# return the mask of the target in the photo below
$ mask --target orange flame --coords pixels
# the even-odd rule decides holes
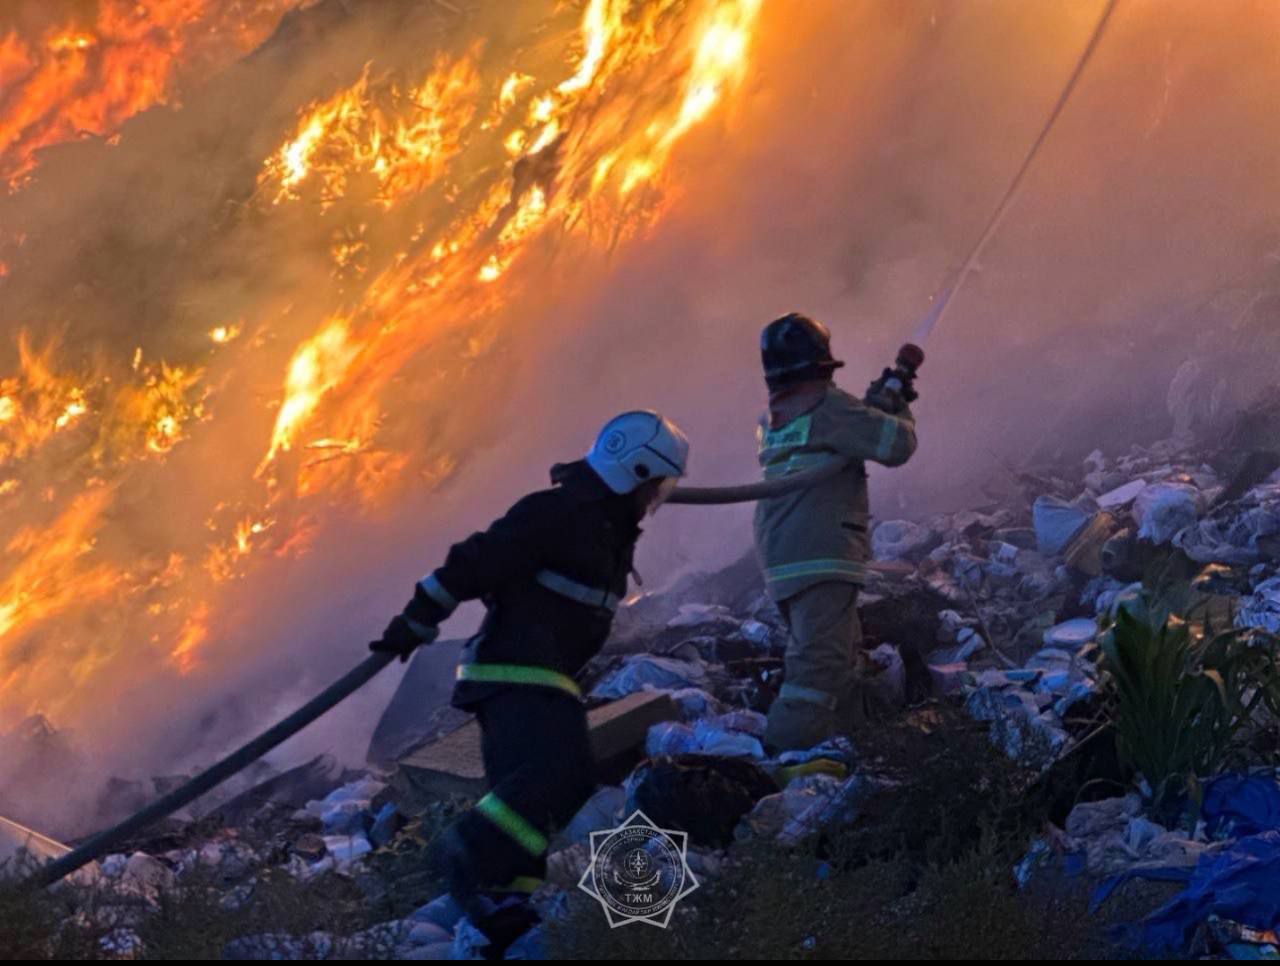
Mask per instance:
[[[106,564],[83,563],[93,555],[95,533],[102,527],[104,513],[111,502],[111,492],[104,488],[97,488],[78,496],[65,511],[47,526],[23,528],[5,546],[5,552],[12,564],[0,585],[0,659],[8,657],[7,646],[16,638],[67,609],[91,603],[108,595],[121,584],[122,575]]]
[[[614,241],[638,211],[631,197],[642,186],[655,184],[679,141],[703,120],[744,77],[760,0],[706,0],[681,19],[683,4],[668,0],[637,9],[625,0],[590,0],[582,16],[580,57],[573,75],[530,99],[523,123],[497,135],[502,150],[517,155],[508,167],[496,169],[489,186],[473,192],[473,207],[436,238],[422,240],[411,254],[373,280],[356,311],[330,320],[297,350],[286,380],[285,395],[263,468],[288,449],[319,411],[320,397],[329,397],[327,436],[370,441],[377,436],[381,391],[409,359],[441,336],[442,325],[423,325],[414,320],[478,317],[494,309],[493,301],[473,288],[477,283],[488,292],[550,227],[584,234],[592,229],[583,213],[590,205],[597,217],[615,217]],[[357,84],[306,115],[299,132],[331,130],[330,117],[367,117],[368,70]],[[435,109],[452,114],[456,142],[481,136],[469,127],[474,111],[465,101],[442,99]],[[500,106],[516,104],[522,74],[515,72],[502,81],[497,97]],[[279,174],[283,160],[300,143],[296,136],[268,161],[267,173]],[[636,83],[636,73],[659,62],[669,66],[654,84]],[[476,73],[459,62],[436,67],[435,73],[472,77]],[[473,94],[472,85],[454,84],[447,89]]]
[[[483,70],[479,45],[436,59],[427,72],[406,82],[374,61],[351,83],[301,110],[260,166],[252,217],[280,232],[313,223],[333,262],[332,289],[287,289],[272,310],[217,304],[217,315],[196,321],[187,358],[152,360],[130,340],[121,359],[67,362],[59,346],[18,341],[18,370],[0,381],[0,498],[11,519],[43,520],[13,535],[0,579],[0,681],[18,680],[22,698],[55,703],[58,679],[85,679],[106,661],[110,647],[81,641],[60,621],[61,649],[44,652],[45,670],[15,675],[33,630],[111,596],[124,619],[112,653],[126,654],[137,624],[178,674],[197,673],[224,627],[219,595],[268,561],[304,554],[322,530],[326,509],[344,502],[364,512],[386,504],[402,485],[436,487],[456,471],[460,457],[406,425],[403,388],[422,400],[422,386],[476,360],[501,336],[497,314],[515,298],[546,285],[540,253],[571,244],[575,255],[607,250],[651,225],[670,202],[672,161],[686,137],[715,114],[746,76],[760,0],[588,0],[576,25],[560,21],[567,63],[548,71],[544,39],[511,62]],[[174,98],[180,78],[233,8],[283,11],[303,0],[152,0],[145,12],[124,0],[101,0],[94,23],[64,25],[37,40],[0,36],[0,178],[20,181],[32,171],[39,148],[84,131],[106,133],[135,111]],[[162,532],[172,543],[140,553],[135,535],[107,514],[125,479],[146,478],[148,495],[173,478],[188,486],[203,470],[219,408],[243,415],[253,406],[262,419],[230,450],[218,480],[199,479],[189,522]],[[251,388],[230,405],[217,394],[243,371],[257,379],[267,359],[283,369],[274,413]],[[315,316],[299,319],[283,307],[318,305]],[[233,31],[236,48],[250,35]]]
[[[17,187],[36,167],[36,154],[43,148],[88,134],[102,136],[116,130],[126,119],[154,105],[168,103],[174,95],[177,75],[192,59],[216,67],[257,46],[273,30],[283,14],[305,0],[256,0],[248,10],[243,3],[220,0],[150,0],[144,5],[131,0],[98,0],[94,23],[71,23],[50,27],[39,38],[24,38],[14,31],[0,38],[0,180]]]
[[[473,117],[479,82],[473,52],[459,60],[441,57],[422,83],[406,91],[386,77],[371,81],[369,64],[355,85],[310,108],[300,122],[295,136],[267,161],[260,180],[263,185],[276,185],[274,204],[299,199],[303,184],[314,176],[321,182],[320,203],[325,207],[346,196],[352,176],[370,175],[377,183],[376,200],[388,208],[404,197],[418,193],[438,179],[461,147],[461,135]]]

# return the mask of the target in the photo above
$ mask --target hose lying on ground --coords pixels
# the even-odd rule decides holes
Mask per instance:
[[[42,887],[50,885],[87,864],[108,853],[151,824],[188,804],[243,769],[324,714],[374,677],[395,658],[395,654],[377,653],[370,656],[312,700],[265,732],[192,779],[117,825],[93,836],[67,854],[40,867],[28,880],[31,884]]]

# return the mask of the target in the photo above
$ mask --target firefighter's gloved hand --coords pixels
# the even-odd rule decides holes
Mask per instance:
[[[417,624],[401,614],[391,621],[381,638],[369,645],[371,651],[395,654],[399,656],[402,662],[407,661],[414,651],[420,646],[432,643],[439,635],[439,629],[435,626]]]
[[[898,391],[888,386],[874,383],[869,390],[865,401],[870,406],[892,415],[898,415],[906,409],[907,403],[902,394]]]

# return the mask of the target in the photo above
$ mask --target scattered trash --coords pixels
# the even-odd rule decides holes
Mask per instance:
[[[1089,514],[1075,505],[1053,497],[1043,496],[1037,498],[1033,506],[1033,519],[1038,548],[1041,553],[1053,556],[1065,550],[1070,541],[1088,522]]]
[[[763,748],[758,738],[752,734],[733,730],[718,724],[711,720],[698,720],[692,727],[670,721],[651,726],[645,747],[646,753],[650,758],[694,754],[761,759],[765,757]]]
[[[1147,487],[1146,481],[1137,479],[1107,492],[1098,497],[1096,501],[1101,510],[1114,511],[1128,507],[1140,496]]]
[[[933,533],[927,528],[916,523],[903,520],[881,522],[875,529],[872,535],[872,549],[875,560],[893,561],[906,558],[918,552],[923,552],[934,538]]]
[[[777,786],[764,769],[747,759],[688,755],[645,762],[629,777],[627,812],[637,807],[658,826],[686,831],[695,843],[721,848],[733,841],[733,832],[740,818],[762,798],[777,791]]]
[[[1099,629],[1096,620],[1089,618],[1078,618],[1056,625],[1044,633],[1043,642],[1047,647],[1071,650],[1078,650],[1086,644],[1095,640]]]
[[[1201,818],[1205,822],[1208,834],[1216,838],[1231,838],[1249,836],[1269,831],[1280,831],[1280,786],[1275,777],[1262,775],[1222,775],[1205,781],[1202,790]]]
[[[1136,448],[1116,459],[1091,453],[1081,474],[1021,476],[1025,497],[1005,507],[883,522],[871,534],[877,559],[860,600],[869,656],[879,671],[866,679],[883,707],[912,707],[905,717],[925,735],[947,720],[939,705],[963,706],[1003,755],[1043,772],[1068,751],[1078,756],[1053,773],[1054,782],[1086,757],[1105,678],[1098,666],[1100,629],[1125,608],[1141,616],[1144,565],[1180,550],[1205,564],[1194,590],[1234,605],[1237,625],[1280,634],[1280,477],[1207,509],[1221,488],[1213,473],[1173,447]],[[664,710],[637,723],[626,753],[607,755],[608,780],[550,842],[545,885],[533,901],[549,910],[572,893],[591,860],[590,833],[614,827],[637,807],[657,825],[689,832],[688,862],[700,880],[735,872],[733,848],[743,841],[794,846],[834,823],[854,821],[869,790],[898,779],[874,748],[861,760],[847,737],[769,758],[762,744],[767,710],[783,680],[782,618],[764,592],[754,560],[744,560],[722,574],[678,582],[691,596],[649,592],[621,609],[618,622],[627,636],[590,667],[591,699],[661,701]],[[191,825],[155,851],[107,856],[95,872],[105,893],[144,908],[194,868],[213,874],[223,909],[244,909],[272,865],[299,881],[326,884],[331,876],[381,902],[381,869],[418,849],[447,811],[444,792],[410,806],[401,789],[324,757],[276,776],[262,771],[221,806],[225,828],[203,837]],[[1184,893],[1140,927],[1149,939],[1184,941],[1189,932],[1212,936],[1218,953],[1261,955],[1276,938],[1270,897],[1280,890],[1280,785],[1270,773],[1207,778],[1196,835],[1160,824],[1137,795],[1075,805],[1059,830],[1047,825],[1012,872],[1024,886],[1046,866],[1101,877],[1146,876],[1182,883]],[[408,915],[349,936],[264,934],[237,939],[224,949],[229,958],[429,958],[482,956],[486,940],[447,894]],[[414,707],[397,691],[399,724],[382,735],[387,748],[410,732],[439,751],[458,720]],[[542,958],[546,936],[536,927],[508,949],[508,958]],[[125,929],[103,941],[110,956],[148,955]],[[146,800],[151,782],[116,782],[113,800]],[[0,859],[16,836],[0,819]],[[834,875],[832,862],[817,862],[815,877]],[[640,734],[648,759],[633,767]],[[476,750],[473,781],[483,782]]]
[[[884,711],[900,708],[906,704],[906,667],[902,656],[898,648],[891,644],[882,644],[870,652],[870,659],[879,670],[866,679],[864,685],[873,704]]]
[[[683,721],[691,722],[701,718],[720,713],[723,709],[721,702],[708,692],[698,688],[684,688],[671,692],[670,697],[678,705]]]
[[[624,817],[623,813],[626,803],[626,791],[620,786],[605,786],[597,790],[594,794],[555,839],[560,846],[588,841],[591,832],[613,827]]]
[[[1099,907],[1122,885],[1135,879],[1182,883],[1184,887],[1180,893],[1133,928],[1133,939],[1148,951],[1156,953],[1180,952],[1188,948],[1196,932],[1214,917],[1261,931],[1273,930],[1280,919],[1280,831],[1270,831],[1241,839],[1225,849],[1204,853],[1194,867],[1151,865],[1132,868],[1104,882],[1095,892],[1092,906]]]
[[[339,866],[347,864],[373,851],[373,846],[363,834],[357,835],[343,835],[325,836],[324,840],[327,851]]]
[[[753,838],[782,838],[784,831],[790,830],[789,837],[794,837],[803,823],[804,818],[812,813],[815,807],[827,804],[841,787],[841,781],[833,776],[814,775],[795,779],[783,790],[760,799],[748,814],[744,816],[734,832],[736,841],[746,841]]]
[[[738,627],[738,622],[728,608],[722,605],[698,604],[685,604],[678,608],[677,615],[669,620],[666,626],[670,628],[687,628],[700,627],[707,624],[724,623],[733,628]]]
[[[1063,552],[1063,561],[1067,567],[1090,576],[1097,576],[1104,571],[1104,551],[1117,529],[1117,521],[1110,513],[1103,511],[1092,516],[1088,522],[1071,540]]]
[[[1263,581],[1258,585],[1250,595],[1242,600],[1236,619],[1236,625],[1243,628],[1257,628],[1273,634],[1280,634],[1280,576]]]
[[[387,802],[376,816],[367,836],[375,848],[388,844],[408,821],[399,811],[393,802]]]
[[[618,699],[644,689],[678,691],[689,688],[704,688],[707,682],[706,670],[701,664],[648,654],[628,656],[624,661],[623,666],[596,686],[590,694],[595,698]]]
[[[1138,537],[1156,544],[1169,543],[1179,531],[1195,525],[1198,520],[1202,499],[1198,489],[1184,484],[1160,483],[1145,487],[1135,500],[1133,510],[1135,518],[1140,525]]]

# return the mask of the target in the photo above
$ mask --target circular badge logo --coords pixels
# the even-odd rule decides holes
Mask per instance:
[[[626,447],[626,435],[617,429],[607,434],[602,442],[602,449],[609,455],[615,456],[621,453]]]
[[[578,885],[600,902],[612,927],[638,920],[665,927],[678,901],[698,887],[687,864],[687,835],[682,832],[659,829],[639,811],[620,827],[592,834],[592,862]]]

